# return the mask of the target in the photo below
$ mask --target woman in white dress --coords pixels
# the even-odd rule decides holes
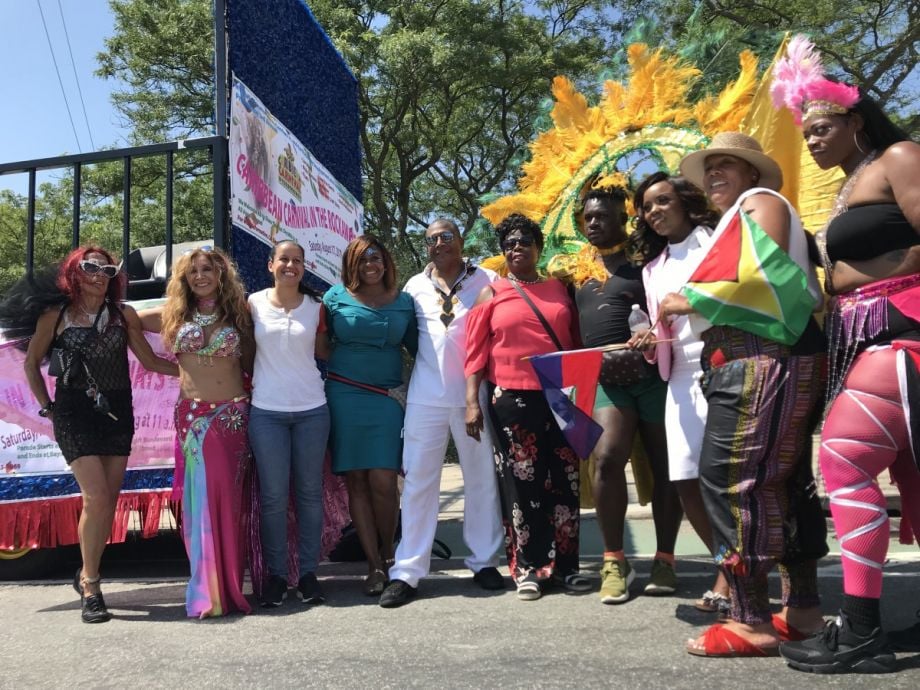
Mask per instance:
[[[661,378],[669,382],[665,415],[670,479],[677,488],[685,514],[699,537],[711,551],[712,531],[699,488],[699,461],[706,419],[707,403],[699,384],[702,373],[700,360],[703,344],[694,328],[693,316],[679,315],[664,321],[658,321],[658,303],[667,293],[678,292],[707,252],[713,227],[718,221],[718,213],[710,207],[703,192],[685,179],[658,171],[645,179],[637,189],[634,200],[637,216],[636,236],[643,255],[643,280],[657,345],[646,353],[651,362],[657,362]],[[720,573],[715,584],[695,605],[702,611],[715,611],[728,609],[728,585]],[[642,338],[638,333],[633,342]]]

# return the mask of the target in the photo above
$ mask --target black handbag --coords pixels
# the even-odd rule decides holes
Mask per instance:
[[[68,371],[72,363],[73,359],[75,353],[66,350],[62,348],[52,348],[49,356],[48,375],[54,377],[60,377],[65,375]]]
[[[626,387],[634,385],[652,376],[655,372],[654,366],[648,362],[641,351],[633,349],[623,349],[603,352],[601,367],[598,380],[602,385]]]

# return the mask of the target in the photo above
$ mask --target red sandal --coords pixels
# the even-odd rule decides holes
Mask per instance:
[[[773,614],[772,619],[772,624],[782,642],[793,642],[802,641],[808,639],[811,635],[805,633],[791,625],[777,614]]]
[[[762,648],[757,646],[735,633],[731,631],[721,624],[715,624],[708,628],[702,636],[703,642],[703,649],[687,647],[688,653],[698,656],[718,658],[743,657],[766,657],[779,656],[779,647]]]

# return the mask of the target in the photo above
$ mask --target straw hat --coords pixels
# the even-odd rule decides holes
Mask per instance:
[[[773,159],[766,155],[758,141],[752,137],[738,132],[722,132],[715,135],[707,148],[690,153],[680,162],[680,174],[703,189],[705,159],[711,155],[724,154],[745,160],[759,171],[761,177],[756,185],[777,191],[782,187],[783,177],[780,167]]]

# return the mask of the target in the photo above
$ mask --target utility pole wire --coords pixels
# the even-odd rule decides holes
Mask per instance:
[[[81,103],[84,119],[91,144],[92,149],[95,150],[95,146],[90,126],[80,83],[69,39],[69,34],[62,8],[61,0],[57,0],[58,5],[66,40],[68,50],[78,92]]]
[[[52,59],[64,100],[65,105],[79,152],[83,152],[77,132],[71,112],[69,104],[55,56],[50,36],[43,12],[40,0],[36,0],[41,18]]]

